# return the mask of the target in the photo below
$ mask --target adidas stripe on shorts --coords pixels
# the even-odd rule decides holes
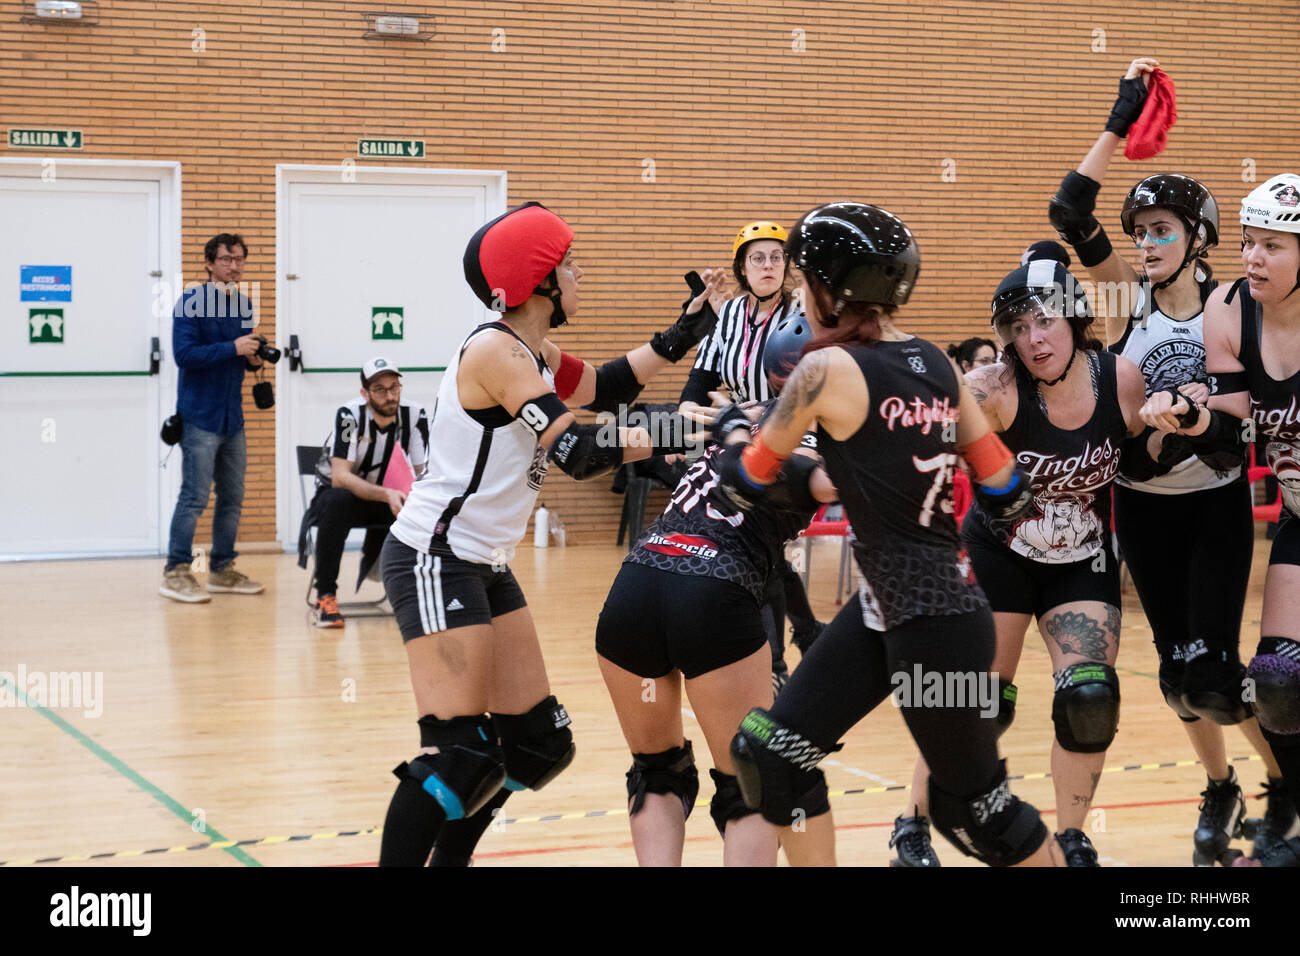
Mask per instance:
[[[384,544],[381,560],[385,590],[396,616],[404,642],[424,635],[472,625],[489,624],[494,618],[526,606],[526,600],[512,572],[506,566],[496,571],[492,566],[463,561],[448,550],[425,553],[411,548],[390,534]]]

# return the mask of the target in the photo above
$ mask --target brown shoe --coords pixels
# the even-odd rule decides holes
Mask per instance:
[[[262,593],[265,589],[261,583],[255,582],[236,570],[232,564],[219,571],[214,571],[209,574],[207,590],[214,593],[232,593],[254,595]]]
[[[165,572],[163,584],[160,589],[160,594],[176,601],[187,603],[205,603],[211,600],[210,595],[203,592],[188,566],[179,566]]]

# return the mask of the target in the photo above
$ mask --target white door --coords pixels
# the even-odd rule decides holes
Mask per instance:
[[[159,552],[164,545],[163,485],[159,462],[165,449],[159,439],[161,377],[151,373],[151,345],[166,333],[153,300],[165,268],[162,221],[164,192],[177,178],[174,163],[167,170],[129,163],[115,170],[110,163],[83,166],[61,160],[42,169],[31,162],[0,165],[0,306],[0,447],[4,447],[0,504],[0,559],[75,554]]]
[[[279,167],[277,345],[286,349],[295,336],[303,358],[295,372],[286,356],[277,367],[277,431],[280,474],[278,508],[280,535],[288,551],[295,548],[304,503],[299,488],[296,445],[321,446],[330,432],[337,407],[359,396],[361,364],[373,356],[383,356],[402,369],[403,400],[432,409],[443,369],[469,329],[490,317],[464,280],[462,256],[469,238],[486,221],[504,211],[505,173],[430,170],[354,169],[345,182],[338,167]],[[315,490],[311,479],[306,479],[308,500]]]

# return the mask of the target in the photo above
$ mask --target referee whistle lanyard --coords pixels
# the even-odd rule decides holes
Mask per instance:
[[[762,342],[762,335],[757,336],[752,349],[749,344],[751,327],[749,319],[749,303],[747,295],[745,302],[745,328],[741,351],[745,354],[744,371],[748,372],[754,358]],[[756,323],[756,326],[764,326],[769,323],[775,314],[781,307],[781,302],[778,296],[778,301],[766,318]],[[756,307],[755,311],[756,315],[758,311]]]

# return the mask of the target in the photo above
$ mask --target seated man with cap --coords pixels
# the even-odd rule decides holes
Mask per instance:
[[[410,483],[395,480],[404,460],[408,464],[411,477],[419,477],[427,464],[429,424],[425,408],[401,401],[401,371],[383,356],[367,360],[361,371],[361,397],[338,408],[332,432],[324,446],[317,470],[317,491],[309,509],[300,543],[300,566],[306,567],[305,532],[313,518],[318,528],[315,578],[318,600],[314,623],[321,628],[341,628],[345,623],[336,603],[337,577],[346,540],[352,527],[390,525],[402,507]],[[373,526],[366,535],[358,586],[376,562],[385,534]]]

